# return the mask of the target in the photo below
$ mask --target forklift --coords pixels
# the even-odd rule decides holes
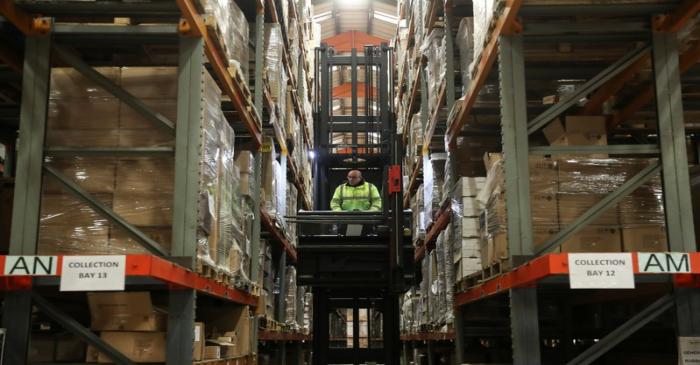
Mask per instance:
[[[399,364],[400,334],[399,327],[400,313],[399,298],[416,280],[410,232],[411,213],[403,209],[403,175],[401,170],[402,138],[397,132],[393,107],[393,49],[384,44],[380,46],[366,46],[359,52],[355,48],[348,54],[336,54],[334,49],[324,44],[316,49],[314,117],[315,139],[314,175],[315,179],[314,211],[300,211],[293,219],[297,224],[299,237],[298,283],[313,288],[313,365],[346,364]],[[350,170],[360,170],[366,180],[377,186],[382,196],[382,210],[378,212],[338,212],[329,210],[333,192]],[[350,106],[345,108],[333,96],[334,76],[351,81]],[[349,77],[340,74],[349,72]]]

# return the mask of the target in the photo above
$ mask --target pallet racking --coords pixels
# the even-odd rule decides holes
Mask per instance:
[[[575,364],[592,363],[646,325],[639,333],[636,344],[629,342],[606,360],[616,363],[661,363],[674,358],[675,342],[657,341],[666,334],[697,336],[700,328],[689,313],[697,309],[696,268],[692,263],[697,258],[686,154],[686,130],[694,131],[692,124],[684,124],[683,103],[692,106],[692,100],[682,100],[681,75],[698,62],[697,40],[692,37],[678,40],[678,32],[697,16],[700,6],[697,1],[654,1],[635,4],[604,4],[588,1],[558,2],[509,0],[498,2],[482,51],[472,73],[471,82],[459,104],[454,104],[454,85],[447,76],[448,109],[455,117],[445,131],[445,151],[453,148],[457,138],[477,131],[472,115],[498,116],[505,162],[506,205],[508,216],[508,265],[513,271],[477,276],[455,286],[455,363],[485,361],[475,353],[487,354],[491,360],[516,364],[566,363]],[[603,290],[579,292],[568,288],[568,254],[548,253],[652,176],[659,173],[663,175],[664,201],[670,251],[689,254],[691,272],[660,275],[641,274],[637,265],[638,252],[632,252],[637,289],[630,291]],[[633,177],[540,247],[534,248],[530,215],[528,155],[592,154],[596,153],[629,156],[658,157],[657,161]],[[587,104],[577,111],[583,115],[599,113],[604,102],[619,93],[627,102],[608,118],[608,130],[617,143],[605,146],[540,146],[539,129],[587,96]],[[588,50],[592,55],[572,62],[572,56],[560,66],[542,70],[533,59],[535,45],[548,42],[566,47],[577,42],[588,42]],[[556,79],[583,79],[574,92],[550,106],[537,106],[532,100],[532,89],[538,96],[537,81]],[[432,241],[453,213],[443,208],[433,219],[433,226],[428,228],[423,245],[416,249],[417,261],[433,248]],[[658,128],[636,129],[632,126],[614,129],[654,100],[657,113],[639,113],[658,124]],[[435,127],[446,121],[423,115],[424,137],[423,155],[440,147],[430,146]],[[451,29],[455,14],[470,15],[463,2],[447,1],[444,9],[445,29]],[[648,82],[632,82],[645,68],[651,68]],[[409,194],[413,193],[421,164],[410,175]],[[432,1],[426,24],[433,24],[436,4]],[[576,23],[588,17],[601,20],[594,26]],[[420,333],[414,337],[431,344],[431,333]],[[488,97],[487,84],[497,89],[499,98]],[[651,138],[630,141],[630,137],[645,133]],[[452,60],[449,35],[447,41],[447,61]],[[616,315],[605,315],[604,305],[617,311]],[[574,310],[585,311],[580,321],[574,318]],[[606,43],[626,45],[621,52]],[[402,95],[413,95],[417,86],[412,86]],[[666,355],[666,359],[653,357],[655,350]],[[540,54],[540,58],[557,56],[556,52]],[[623,94],[625,87],[636,91],[635,95]],[[672,308],[676,309],[676,318],[665,313]],[[647,355],[631,355],[636,350]],[[448,65],[448,76],[455,69]]]
[[[264,83],[261,66],[255,68],[251,94],[246,76],[235,69],[229,69],[215,32],[206,25],[197,3],[191,0],[141,2],[101,1],[86,3],[66,1],[31,3],[2,2],[0,12],[25,35],[20,132],[24,137],[20,143],[16,183],[24,188],[16,189],[10,255],[34,256],[36,251],[40,193],[42,175],[57,175],[41,165],[46,154],[106,156],[175,155],[175,193],[172,249],[167,253],[127,224],[122,224],[155,255],[126,255],[126,290],[143,287],[168,293],[170,310],[168,318],[168,349],[167,364],[192,364],[192,331],[178,329],[192,328],[200,299],[213,300],[221,306],[256,306],[258,291],[247,293],[213,277],[195,272],[196,234],[196,186],[197,140],[201,121],[191,101],[201,99],[202,88],[198,86],[207,71],[213,76],[235,112],[234,128],[240,137],[248,140],[255,156],[255,181],[261,181],[260,149],[267,131],[262,129],[262,111],[264,107]],[[173,124],[119,87],[106,81],[84,60],[65,46],[72,43],[104,50],[115,38],[122,44],[137,45],[144,41],[176,50],[178,62],[178,97],[177,120],[189,128],[177,128],[175,148],[138,148],[47,150],[42,145],[47,116],[40,111],[46,110],[51,57],[56,56],[107,90],[150,120],[172,128]],[[47,289],[54,296],[60,274],[52,277],[4,277],[2,289],[6,291],[3,324],[8,329],[6,362],[25,365],[29,339],[32,302],[50,314],[54,320],[69,327],[73,333],[97,347],[119,363],[130,363],[124,357],[40,296]],[[255,209],[251,256],[257,259],[260,248],[261,224],[277,244],[282,267],[286,267],[286,258],[296,262],[296,251],[281,228],[275,225],[267,211]],[[237,2],[254,26],[256,38],[250,42],[255,49],[255,65],[262,65],[265,16],[277,18],[274,1]],[[306,146],[311,146],[299,95],[307,97],[308,83],[295,84],[302,72],[291,80],[296,111],[302,121]],[[241,358],[199,362],[210,364],[254,364],[257,351],[257,321],[253,320],[252,354]],[[308,191],[294,162],[287,159],[291,178],[301,193]],[[116,18],[148,19],[147,24],[90,24]],[[252,259],[250,281],[258,282],[258,260]],[[89,195],[73,187],[72,191],[93,206],[98,206]],[[253,195],[253,206],[260,206],[260,184],[255,184]],[[111,220],[119,223],[120,217],[108,208],[101,211]],[[272,134],[280,146],[287,152],[283,136]],[[285,65],[289,70],[290,60],[286,51]],[[289,341],[300,341],[296,336],[290,335]],[[305,207],[310,207],[309,198],[304,198]],[[300,68],[308,64],[302,60]]]

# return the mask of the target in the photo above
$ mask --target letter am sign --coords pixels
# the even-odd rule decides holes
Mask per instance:
[[[690,273],[691,271],[690,256],[686,253],[639,253],[638,255],[639,273]]]
[[[56,275],[58,266],[58,256],[6,256],[4,271],[4,275],[13,276],[49,276]]]

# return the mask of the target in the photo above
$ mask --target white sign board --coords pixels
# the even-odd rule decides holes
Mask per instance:
[[[679,353],[679,365],[695,365],[700,364],[700,337],[679,337],[679,347],[678,345]]]
[[[60,291],[123,291],[125,286],[125,272],[126,256],[112,255],[108,256],[63,256],[62,273],[60,283]]]
[[[690,259],[689,254],[685,253],[638,253],[639,272],[648,273],[659,273],[663,274],[674,273],[691,273]]]
[[[570,289],[632,289],[635,287],[632,257],[632,253],[570,253],[568,257]]]
[[[4,275],[17,276],[52,276],[57,274],[58,260],[58,256],[6,256],[4,271]]]

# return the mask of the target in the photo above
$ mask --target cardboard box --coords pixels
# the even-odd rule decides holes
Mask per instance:
[[[607,195],[589,194],[570,194],[566,193],[557,195],[559,210],[558,208],[559,216],[560,226],[564,226],[572,222],[581,216],[596,203],[603,199]],[[594,221],[590,224],[597,225],[607,225],[616,226],[620,224],[618,210],[618,206],[613,206],[603,213]]]
[[[461,220],[461,237],[465,238],[474,237],[479,237],[480,228],[479,217],[463,217]]]
[[[53,99],[49,100],[47,115],[47,130],[59,130],[63,129],[76,130],[97,130],[101,131],[117,129],[119,125],[119,113],[120,101],[114,97],[97,98],[79,97],[72,97],[64,99]]]
[[[169,193],[161,193],[121,192],[117,191],[114,195],[114,211],[129,223],[136,226],[168,226],[172,224],[172,216],[173,194]]]
[[[117,131],[118,133],[118,140],[117,142],[119,147],[174,147],[175,143],[174,135],[162,131],[150,130],[128,129],[122,129]]]
[[[251,349],[251,337],[250,317],[248,307],[244,307],[237,321],[235,328],[236,339],[234,354],[233,356],[241,356],[249,354]]]
[[[27,355],[29,363],[40,362],[50,362],[54,361],[55,342],[53,337],[49,334],[33,334],[29,342],[29,347]]]
[[[119,145],[119,130],[74,130],[48,129],[46,133],[46,146],[53,147],[59,146],[64,147],[114,147]]]
[[[64,99],[88,99],[86,98],[98,99],[105,98],[114,99],[113,95],[99,86],[75,69],[70,67],[51,68],[50,79],[50,98],[55,100]],[[98,72],[115,84],[120,85],[120,80],[121,68],[117,67],[95,67],[94,70]]]
[[[532,231],[533,235],[533,246],[535,249],[539,248],[557,233],[559,232],[559,228],[555,221],[554,225],[542,226],[535,226],[533,221],[533,227]],[[552,251],[555,252],[560,252],[558,247]]]
[[[564,242],[561,247],[561,252],[621,252],[621,235],[619,227],[615,226],[589,226],[581,230]]]
[[[205,324],[201,322],[195,322],[194,327],[194,334],[193,357],[193,361],[200,361],[204,359],[205,355]]]
[[[131,193],[147,195],[156,194],[174,194],[174,160],[171,158],[135,158],[133,159],[122,159],[117,163],[116,184],[115,190],[120,193]]]
[[[152,363],[165,362],[166,356],[166,332],[115,332],[105,331],[100,333],[100,338],[134,362],[141,362]],[[98,363],[113,363],[105,354],[100,353],[98,356]]]
[[[489,240],[489,245],[493,246],[489,252],[490,258],[490,263],[496,263],[509,258],[509,253],[508,244],[507,233],[498,233]]]
[[[162,128],[154,122],[148,119],[127,104],[121,103],[119,109],[119,129],[140,130],[142,133],[148,130],[160,132],[162,134],[167,134],[166,130]],[[141,100],[149,109],[164,116],[174,124],[177,122],[177,98],[158,97],[152,99],[148,98]]]
[[[485,177],[460,177],[457,181],[455,188],[457,195],[463,197],[475,197],[484,186],[486,179]]]
[[[531,218],[534,226],[538,223],[546,223],[550,224],[558,222],[558,203],[556,194],[542,194],[536,193],[534,194],[530,194]]]
[[[456,281],[461,280],[470,275],[481,270],[482,269],[481,260],[480,258],[463,258],[454,264],[455,270],[455,277]]]
[[[124,230],[118,227],[113,227],[110,232],[109,247],[111,252],[117,253],[128,254],[149,253],[140,243],[135,240]],[[157,227],[135,226],[147,236],[161,245],[166,251],[170,251],[172,240],[172,226]]]
[[[669,251],[666,229],[664,225],[650,225],[646,226],[623,226],[622,230],[623,246],[623,251],[628,252],[665,252]]]
[[[91,292],[87,294],[91,317],[91,329],[98,331],[164,331],[167,321],[167,315],[154,309],[149,292],[105,292],[103,293]]]
[[[550,145],[555,146],[568,146],[568,141],[566,137],[566,132],[562,123],[560,119],[555,119],[542,129],[544,135]]]
[[[462,215],[465,217],[478,217],[481,212],[483,208],[477,199],[473,197],[464,197],[460,200],[462,200]]]
[[[204,351],[204,360],[216,359],[220,359],[221,357],[221,351],[220,346],[206,345]]]
[[[88,253],[93,254],[114,254],[109,249],[109,227],[96,225],[92,223],[88,224],[47,224],[41,223],[38,234],[37,253],[43,255],[82,254]]]
[[[112,194],[114,190],[116,174],[116,161],[112,159],[96,158],[52,158],[52,161],[45,163],[49,166],[60,172],[82,188],[92,194]],[[62,195],[67,193],[66,189],[56,179],[48,178],[43,181],[42,192],[45,193]]]
[[[123,67],[121,70],[121,86],[128,92],[139,99],[177,99],[178,83],[178,69],[175,67]]]
[[[64,190],[62,193],[50,194],[42,194],[41,201],[41,225],[76,227],[79,226],[100,226],[96,222],[106,220],[81,200]],[[106,206],[112,206],[112,194],[93,194],[93,197]]]
[[[566,137],[569,145],[574,146],[607,145],[607,129],[605,116],[567,116],[565,120],[566,124]],[[608,154],[599,154],[597,155],[588,155],[592,158],[606,158]]]
[[[55,362],[79,362],[86,357],[86,344],[78,337],[70,335],[64,335],[56,338]]]
[[[245,355],[250,353],[250,311],[248,306],[232,307],[229,306],[220,308],[208,308],[208,310],[200,313],[200,318],[203,322],[216,324],[215,333],[224,334],[224,337],[236,336],[235,347],[235,356]],[[222,350],[218,350],[220,356]],[[225,335],[230,332],[230,336]]]

